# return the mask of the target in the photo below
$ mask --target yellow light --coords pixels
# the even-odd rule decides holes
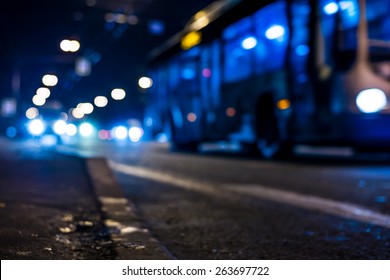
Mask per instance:
[[[289,100],[287,99],[282,99],[278,101],[277,104],[277,108],[281,110],[285,110],[289,108],[290,108],[291,104]]]
[[[200,11],[194,16],[195,22],[193,23],[193,27],[198,30],[201,29],[206,26],[210,23],[210,21],[208,17],[206,12],[202,11]]]
[[[200,11],[199,12],[195,14],[194,18],[196,19],[194,20],[198,20],[203,17],[207,15],[205,11],[202,10]]]
[[[201,32],[196,31],[192,31],[183,37],[181,42],[181,46],[183,50],[187,50],[199,44],[202,40],[202,36]]]

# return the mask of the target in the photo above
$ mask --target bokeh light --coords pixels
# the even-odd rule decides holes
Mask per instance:
[[[51,93],[49,88],[43,87],[41,87],[37,89],[36,92],[37,95],[41,96],[46,99],[49,97],[50,97],[50,95]]]
[[[141,77],[138,81],[138,85],[143,89],[147,89],[151,87],[153,84],[153,82],[151,78],[147,77]]]
[[[44,75],[42,79],[42,83],[46,86],[53,86],[57,85],[58,81],[58,80],[57,76],[51,74],[47,74],[45,75]]]
[[[97,96],[96,98],[95,96],[94,102],[95,106],[100,107],[105,107],[108,103],[108,99],[104,96]]]
[[[125,98],[126,94],[126,93],[123,89],[117,88],[115,89],[113,89],[111,93],[111,97],[115,100],[121,100]]]
[[[31,120],[39,116],[39,111],[38,109],[34,107],[31,107],[25,111],[27,112],[25,113],[27,118]]]
[[[32,99],[33,104],[37,106],[43,106],[46,102],[46,98],[45,98],[40,95],[34,95]]]

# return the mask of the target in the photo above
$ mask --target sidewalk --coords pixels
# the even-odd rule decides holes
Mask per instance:
[[[109,260],[114,259],[173,259],[164,247],[151,237],[147,230],[143,228],[141,220],[137,217],[131,204],[123,195],[121,190],[103,158],[85,159],[80,157],[59,154],[53,150],[30,142],[12,141],[0,137],[0,259],[39,259],[43,260],[50,259],[60,260],[77,259]]]

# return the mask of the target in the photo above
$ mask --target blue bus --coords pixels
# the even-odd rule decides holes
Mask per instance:
[[[348,145],[358,150],[375,149],[390,151],[390,0],[266,0],[262,1],[246,0],[218,0],[195,14],[185,27],[174,36],[151,52],[148,68],[154,83],[148,92],[147,123],[153,134],[167,133],[174,148],[195,149],[199,143],[207,141],[230,140],[254,147],[265,158],[272,158],[289,154],[294,144],[321,145]]]

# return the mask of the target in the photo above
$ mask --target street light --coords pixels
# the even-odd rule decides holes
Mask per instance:
[[[61,50],[65,52],[77,52],[80,48],[80,43],[76,40],[68,40],[66,39],[61,41],[60,46]]]
[[[97,107],[105,107],[108,103],[108,99],[104,96],[97,96],[96,98],[95,96],[94,103]]]
[[[42,81],[45,86],[54,86],[58,83],[58,79],[57,76],[51,74],[47,74],[43,76]]]
[[[153,82],[151,78],[147,77],[141,77],[138,81],[138,85],[143,89],[147,89],[151,87],[153,84]]]
[[[126,94],[126,93],[123,89],[117,88],[115,89],[113,89],[111,93],[111,97],[115,100],[121,100],[125,98]]]

